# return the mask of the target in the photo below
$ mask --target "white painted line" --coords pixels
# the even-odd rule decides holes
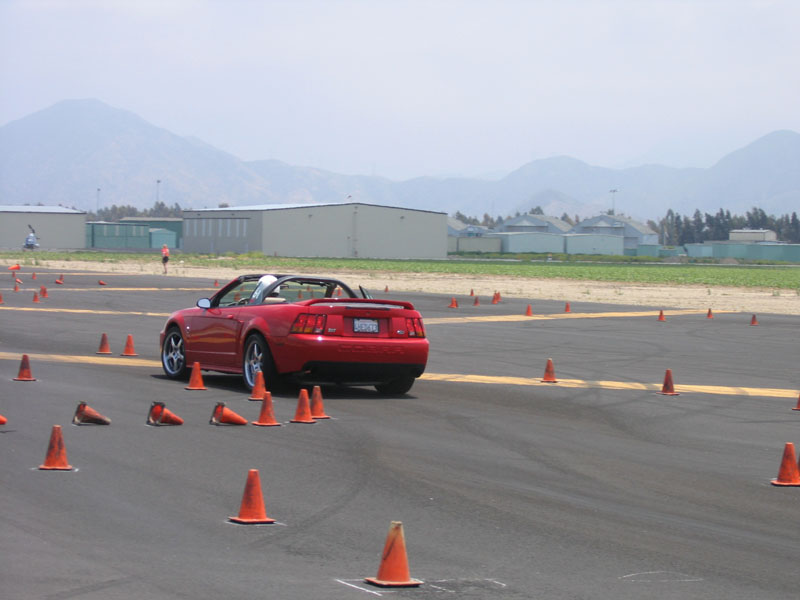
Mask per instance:
[[[376,591],[368,589],[362,587],[349,582],[345,580],[337,579],[335,580],[340,583],[358,590],[371,594],[381,597],[383,595]]]

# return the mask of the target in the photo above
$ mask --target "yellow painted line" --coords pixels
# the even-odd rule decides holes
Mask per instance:
[[[29,358],[32,362],[47,362],[70,363],[95,364],[102,364],[120,366],[153,367],[162,367],[159,361],[134,357],[117,357],[106,355],[83,356],[77,355],[35,354],[28,354]],[[7,352],[0,352],[0,360],[21,360],[21,355]]]
[[[611,312],[583,313],[568,313],[536,314],[532,316],[520,315],[491,315],[475,316],[428,318],[424,319],[424,325],[439,324],[481,322],[511,322],[545,320],[572,319],[611,318],[644,317],[657,318],[659,313],[653,310],[647,311]],[[665,317],[689,315],[707,315],[707,310],[684,309],[686,310],[672,310],[664,312]],[[738,311],[716,311],[715,314],[735,313]]]
[[[540,378],[502,377],[478,375],[431,373],[424,373],[421,379],[429,381],[436,381],[498,385],[532,386],[564,388],[569,388],[647,391],[657,392],[661,390],[663,383],[644,383],[598,380],[558,379],[558,383],[543,383]],[[799,391],[779,388],[761,388],[695,385],[676,385],[674,390],[679,393],[696,393],[738,396],[750,396],[784,398],[795,398]]]
[[[663,388],[661,383],[643,383],[620,381],[598,380],[561,379],[556,383],[543,383],[540,378],[507,377],[467,374],[426,373],[420,378],[426,381],[481,384],[486,385],[515,385],[513,386],[594,389],[658,392]],[[79,355],[29,354],[29,359],[33,362],[50,362],[161,368],[161,361],[132,357],[117,357],[105,355]],[[695,385],[676,385],[674,390],[679,393],[696,393],[720,395],[783,398],[796,398],[799,391],[779,388],[761,388]],[[17,361],[21,360],[21,355],[7,352],[0,352],[0,360],[8,360]]]
[[[0,306],[0,310],[19,311],[47,312],[81,314],[106,315],[128,315],[143,316],[160,317],[167,318],[171,313],[140,312],[130,311],[115,311],[105,310],[83,309],[50,308],[46,307],[22,307]]]

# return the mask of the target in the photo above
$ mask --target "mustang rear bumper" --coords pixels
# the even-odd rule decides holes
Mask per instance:
[[[416,364],[378,363],[308,362],[302,371],[293,374],[292,378],[301,383],[308,384],[320,384],[329,383],[347,385],[372,385],[384,383],[403,377],[419,377],[425,371],[425,365]]]
[[[343,338],[301,334],[288,336],[285,344],[273,353],[279,373],[291,374],[294,378],[307,383],[324,382],[367,385],[386,382],[405,376],[419,377],[424,372],[427,362],[429,346],[427,339],[371,338]]]

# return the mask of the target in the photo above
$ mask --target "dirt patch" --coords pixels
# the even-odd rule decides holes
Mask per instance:
[[[543,299],[570,302],[574,307],[582,303],[597,303],[646,306],[656,309],[671,308],[729,311],[758,314],[770,313],[775,314],[800,315],[800,296],[797,291],[753,288],[650,285],[556,279],[542,279],[434,274],[410,274],[376,271],[332,270],[324,273],[316,272],[312,274],[334,276],[355,287],[359,284],[375,292],[381,292],[388,287],[389,291],[414,291],[436,293],[455,296],[461,300],[472,291],[480,297],[490,300],[493,293],[498,290],[503,297],[521,298],[530,300]],[[102,263],[71,261],[40,261],[41,266],[56,269],[125,274],[161,274],[160,259],[151,263],[130,262]],[[239,275],[243,271],[219,267],[188,267],[176,260],[170,263],[168,277],[205,277],[225,282]],[[262,272],[274,271],[266,258]],[[312,272],[299,270],[296,272],[311,274]]]

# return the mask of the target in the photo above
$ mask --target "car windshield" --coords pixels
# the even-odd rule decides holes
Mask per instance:
[[[222,307],[228,307],[248,304],[252,294],[257,285],[258,280],[245,280],[225,292],[219,299],[217,306]]]

